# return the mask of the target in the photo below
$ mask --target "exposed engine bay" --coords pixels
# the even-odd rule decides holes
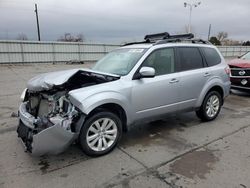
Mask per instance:
[[[62,126],[67,130],[74,130],[69,127],[71,124],[74,117],[77,117],[78,113],[78,112],[75,108],[70,102],[67,98],[66,93],[65,91],[61,91],[51,95],[52,94],[42,93],[27,93],[27,97],[26,108],[27,112],[34,116],[38,121],[36,123],[36,129],[39,133],[42,130],[51,126],[57,122],[60,121],[62,122]]]
[[[22,139],[27,151],[39,155],[49,153],[59,153],[67,146],[72,143],[77,135],[79,130],[76,129],[77,125],[83,123],[84,114],[71,103],[68,93],[73,90],[116,80],[120,78],[117,77],[79,70],[74,74],[65,82],[60,85],[54,85],[48,90],[44,89],[43,91],[34,91],[28,87],[23,102],[20,106],[19,111],[20,122],[17,130],[18,136]],[[42,143],[44,139],[48,139],[52,146],[54,145],[51,150]],[[36,79],[38,80],[40,84],[42,79]],[[42,151],[44,147],[47,151]]]

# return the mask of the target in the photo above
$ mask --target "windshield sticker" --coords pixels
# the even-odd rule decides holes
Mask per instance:
[[[144,49],[132,49],[128,51],[131,53],[142,53]]]

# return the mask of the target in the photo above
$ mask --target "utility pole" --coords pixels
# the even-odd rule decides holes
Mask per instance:
[[[209,24],[208,37],[208,42],[210,38],[211,28],[211,24]]]
[[[191,24],[192,10],[193,6],[192,5],[188,7],[190,8],[189,11],[190,11],[189,14],[189,19],[188,32],[191,33]]]
[[[38,15],[37,4],[35,4],[35,11],[36,15],[37,27],[38,37],[38,41],[40,41],[40,33],[39,22]]]
[[[188,32],[191,33],[191,22],[192,12],[193,8],[194,8],[198,7],[201,3],[202,2],[197,2],[192,4],[185,2],[184,3],[184,7],[189,7],[189,19]]]

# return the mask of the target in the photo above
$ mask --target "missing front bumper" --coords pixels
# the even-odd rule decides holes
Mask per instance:
[[[20,106],[19,111],[19,115],[20,119],[17,131],[18,135],[22,140],[25,146],[27,151],[31,152],[33,156],[39,156],[47,154],[58,154],[62,152],[77,138],[77,134],[68,130],[67,130],[62,126],[62,122],[59,122],[37,133],[36,129],[35,124],[41,120],[37,119],[26,111],[26,103],[22,103]]]

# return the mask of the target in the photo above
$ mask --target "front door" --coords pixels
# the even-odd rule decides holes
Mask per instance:
[[[177,111],[179,106],[178,107],[179,97],[179,73],[176,73],[175,52],[174,48],[163,48],[154,51],[149,55],[143,63],[141,67],[151,67],[155,69],[155,77],[151,78],[144,78],[133,80],[132,95],[132,105],[136,112],[136,120],[140,119],[149,118],[170,112]]]

